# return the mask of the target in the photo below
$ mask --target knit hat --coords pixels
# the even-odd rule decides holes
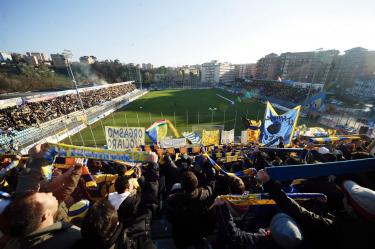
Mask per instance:
[[[342,185],[344,190],[348,195],[348,199],[349,203],[357,214],[366,219],[375,219],[375,191],[364,187],[362,187],[356,183],[350,180],[346,180]]]
[[[303,236],[301,231],[295,221],[291,217],[284,213],[277,213],[272,219],[270,225],[271,237],[275,240],[277,244],[283,248],[295,248],[301,245],[303,240]]]
[[[88,200],[83,199],[75,203],[71,206],[70,207],[68,213],[68,217],[69,221],[73,220],[75,218],[84,218],[89,208],[89,204],[90,204]]]

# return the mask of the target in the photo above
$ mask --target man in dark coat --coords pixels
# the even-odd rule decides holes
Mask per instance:
[[[169,196],[167,200],[167,218],[172,224],[172,231],[175,244],[177,248],[184,248],[191,245],[200,246],[204,243],[204,237],[208,235],[213,230],[214,224],[214,218],[213,214],[209,209],[210,201],[213,191],[213,186],[206,186],[198,189],[198,180],[194,173],[189,170],[182,175],[181,184],[182,192],[176,193]]]
[[[265,170],[258,171],[258,177],[263,183],[264,188],[276,202],[279,207],[287,214],[292,217],[303,230],[305,235],[311,241],[315,243],[317,248],[373,248],[375,243],[375,191],[362,187],[351,181],[345,181],[343,184],[343,189],[346,194],[343,202],[345,210],[336,212],[335,214],[328,217],[321,216],[309,211],[302,207],[296,202],[288,197],[281,189],[280,185],[271,179]]]

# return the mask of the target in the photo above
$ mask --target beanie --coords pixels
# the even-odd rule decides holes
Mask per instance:
[[[375,191],[361,186],[354,182],[350,180],[347,180],[343,182],[343,188],[346,193],[347,193],[348,197],[349,204],[351,205],[356,213],[363,218],[368,219],[375,219]]]
[[[294,248],[300,246],[303,240],[303,235],[297,224],[291,217],[284,213],[277,213],[272,219],[270,225],[271,237],[275,240],[277,244],[283,248]]]
[[[85,200],[81,200],[75,203],[71,206],[70,207],[68,213],[68,217],[69,221],[73,220],[75,218],[84,218],[89,208],[89,201],[84,199]]]

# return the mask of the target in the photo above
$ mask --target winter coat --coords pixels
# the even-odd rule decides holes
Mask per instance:
[[[213,229],[215,222],[213,210],[209,210],[210,201],[213,191],[211,185],[204,188],[198,188],[191,193],[187,193],[183,192],[170,195],[167,200],[167,217],[172,226],[172,231],[174,240],[177,247],[184,247],[193,244],[209,234]]]
[[[72,247],[75,243],[81,239],[81,234],[79,228],[67,223],[63,222],[57,222],[45,228],[36,231],[22,238],[14,238],[9,241],[5,247],[5,249],[47,249],[51,248],[56,249],[67,249]]]
[[[363,220],[362,218],[353,216],[343,211],[337,212],[329,217],[324,217],[309,211],[302,207],[295,201],[287,197],[278,184],[271,180],[264,184],[265,191],[270,193],[271,197],[275,200],[277,204],[283,211],[294,219],[304,232],[304,237],[313,243],[318,248],[374,248],[375,240],[375,225],[374,221]]]
[[[242,249],[249,248],[247,249],[274,248],[279,248],[270,236],[270,233],[265,231],[260,231],[256,233],[252,233],[247,231],[241,230],[236,224],[226,204],[216,207],[216,212],[218,232],[218,240],[216,244],[216,248],[233,248]]]

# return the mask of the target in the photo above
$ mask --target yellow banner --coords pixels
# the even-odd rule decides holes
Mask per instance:
[[[219,145],[220,143],[220,132],[219,130],[215,130],[209,131],[203,130],[202,139],[202,143],[204,146],[213,145]]]

